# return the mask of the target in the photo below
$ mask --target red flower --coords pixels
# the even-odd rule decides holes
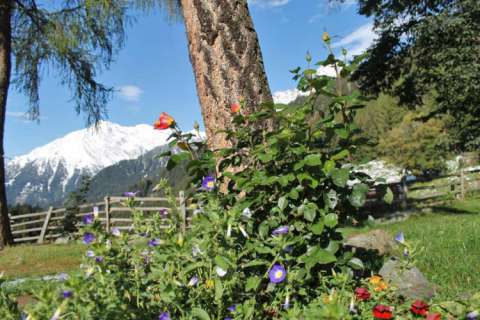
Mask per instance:
[[[355,295],[358,300],[366,301],[366,300],[370,299],[371,295],[367,288],[360,287],[358,288],[356,288],[354,292],[355,292]]]
[[[162,130],[167,129],[173,126],[175,123],[174,119],[171,116],[164,112],[162,112],[159,118],[154,124],[154,129],[157,129]]]
[[[392,309],[391,307],[385,305],[379,304],[380,305],[376,305],[373,309],[373,315],[375,319],[391,319],[393,318],[393,314]]]
[[[428,304],[420,300],[417,300],[413,302],[410,309],[412,313],[423,316],[427,315],[429,308]]]
[[[441,320],[441,314],[439,313],[428,313],[428,316],[427,314],[426,320]]]
[[[239,112],[241,108],[240,104],[236,103],[235,103],[231,105],[231,112],[233,113],[237,113]]]

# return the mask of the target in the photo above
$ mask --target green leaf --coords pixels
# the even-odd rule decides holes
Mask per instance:
[[[222,256],[218,255],[214,258],[214,259],[217,266],[218,266],[224,270],[228,270],[231,264],[231,262],[226,258]]]
[[[337,259],[334,254],[326,250],[319,247],[320,246],[315,246],[304,255],[299,258],[301,262],[305,263],[308,268],[310,268],[317,264],[327,264],[335,262]]]
[[[316,209],[312,204],[308,204],[304,206],[303,211],[304,218],[308,221],[312,222],[315,220],[316,214]]]
[[[296,189],[292,189],[289,194],[289,197],[294,200],[297,200],[299,198],[299,194],[297,190]]]
[[[221,301],[223,294],[223,290],[224,292],[223,286],[221,280],[217,278],[216,280],[215,278],[215,301]]]
[[[383,198],[383,199],[386,203],[390,205],[391,204],[392,204],[394,197],[393,193],[390,187],[387,187],[386,193]]]
[[[204,310],[200,308],[192,308],[191,315],[201,320],[210,320],[210,318],[207,312]]]
[[[254,277],[249,277],[247,280],[245,289],[247,292],[250,291],[254,290],[257,288],[261,281],[261,278],[256,276],[252,276]]]
[[[349,266],[356,270],[363,270],[365,268],[363,263],[359,258],[353,257],[348,263]]]
[[[338,223],[338,218],[337,214],[333,213],[330,213],[324,217],[324,222],[325,226],[329,227],[330,228],[334,228]]]
[[[331,174],[332,182],[339,187],[345,187],[346,184],[349,178],[349,170],[344,168],[342,169],[333,169],[331,172]]]
[[[333,189],[331,189],[328,193],[324,193],[323,197],[325,202],[329,208],[334,209],[337,205],[338,201],[338,197],[337,192]]]
[[[322,164],[321,157],[320,155],[316,154],[311,154],[307,156],[304,159],[305,164],[309,166],[318,166]]]
[[[331,160],[327,160],[324,165],[323,169],[324,173],[328,175],[335,167],[335,162]]]
[[[283,196],[279,198],[278,202],[278,206],[282,211],[286,208],[288,204],[288,199],[287,201],[286,197]]]
[[[311,226],[311,228],[310,228],[312,232],[313,233],[317,235],[323,234],[322,233],[324,229],[324,223],[323,225],[322,221]]]
[[[331,159],[335,161],[343,159],[349,156],[350,152],[346,149],[343,150],[331,157]]]
[[[350,203],[355,207],[359,208],[363,206],[366,200],[366,195],[369,189],[369,188],[366,184],[360,183],[354,186],[350,195],[349,198]]]

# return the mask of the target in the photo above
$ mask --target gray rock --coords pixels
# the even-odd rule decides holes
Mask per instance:
[[[352,236],[346,239],[343,246],[348,246],[356,248],[360,248],[366,250],[375,250],[381,255],[389,254],[394,252],[396,245],[391,235],[382,230],[374,230],[369,232],[357,235]]]
[[[68,237],[60,237],[55,240],[55,244],[68,244],[70,241],[71,240],[70,237],[66,236]]]
[[[410,299],[416,299],[429,300],[435,296],[435,287],[425,277],[417,267],[406,268],[397,260],[391,259],[386,261],[379,273],[392,287],[396,288],[398,294]]]

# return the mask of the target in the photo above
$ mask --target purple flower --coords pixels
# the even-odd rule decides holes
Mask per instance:
[[[190,280],[188,284],[188,286],[195,286],[198,282],[199,280],[197,276],[195,276],[197,275],[193,276]]]
[[[281,226],[277,228],[272,232],[272,235],[276,236],[286,234],[289,232],[289,227],[287,226]]]
[[[225,317],[224,320],[233,320],[233,318],[231,317]]]
[[[138,192],[138,191],[136,192],[125,192],[124,191],[123,196],[128,197],[135,197]]]
[[[235,312],[237,308],[237,305],[235,304],[233,305],[231,305],[231,306],[226,309],[231,312]]]
[[[68,298],[72,297],[73,296],[73,292],[69,290],[64,290],[62,293],[63,298],[67,299]]]
[[[97,256],[96,258],[95,256],[95,261],[98,263],[102,263],[104,260],[105,259],[101,256]]]
[[[165,218],[168,214],[168,208],[161,208],[159,211],[160,216],[163,218]]]
[[[395,241],[396,241],[402,244],[405,244],[405,239],[404,234],[403,232],[399,232],[395,237]]]
[[[148,243],[148,246],[153,247],[155,247],[161,244],[160,241],[160,239],[156,238],[155,239],[151,239]]]
[[[268,273],[270,281],[275,284],[283,282],[285,279],[287,274],[285,268],[280,264],[275,264],[269,271]]]
[[[83,216],[82,220],[83,222],[83,224],[88,225],[93,223],[94,221],[94,216],[93,214],[90,214]]]
[[[95,255],[94,251],[91,250],[87,250],[86,252],[86,256],[90,258],[93,258]]]
[[[480,314],[476,309],[475,311],[473,311],[467,314],[466,317],[467,320],[477,320],[479,318]]]
[[[160,320],[171,320],[171,319],[168,312],[162,312],[164,313],[160,314],[159,319]]]
[[[208,175],[202,179],[202,185],[201,189],[208,191],[212,191],[215,187],[215,179],[212,175]]]
[[[88,244],[92,243],[95,239],[95,235],[93,233],[87,232],[85,232],[83,238],[83,242],[88,245]]]
[[[114,229],[113,227],[111,231],[112,235],[113,235],[117,237],[119,237],[121,234],[121,232],[119,228],[118,227],[114,227]]]

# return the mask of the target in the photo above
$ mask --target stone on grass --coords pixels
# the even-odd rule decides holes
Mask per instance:
[[[71,241],[70,237],[66,236],[67,237],[60,237],[56,239],[54,243],[57,244],[67,244]]]
[[[377,251],[379,255],[383,256],[384,255],[393,253],[396,245],[391,235],[386,232],[382,230],[374,230],[369,232],[357,235],[352,236],[346,239],[344,245],[365,250],[370,250]]]
[[[396,289],[398,294],[406,298],[414,300],[416,299],[429,300],[435,295],[435,287],[425,277],[417,267],[405,268],[397,259],[390,259],[385,262],[379,273],[390,285]]]

